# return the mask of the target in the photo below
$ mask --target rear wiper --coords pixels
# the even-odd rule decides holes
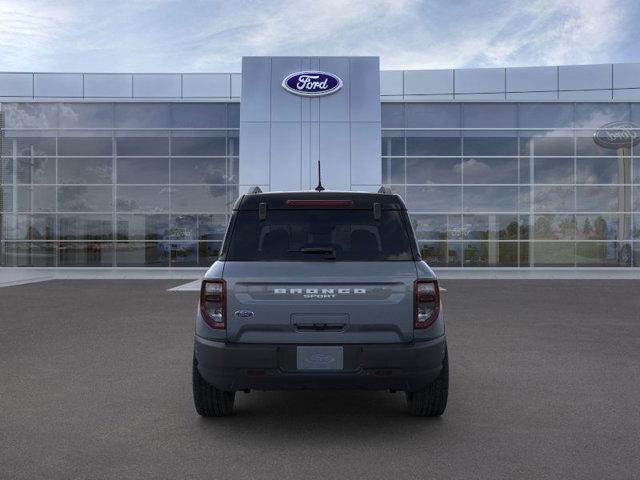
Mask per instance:
[[[325,254],[325,259],[331,260],[336,259],[336,252],[334,248],[328,247],[306,247],[308,248],[303,248],[299,250],[290,250],[290,252],[296,252],[308,254]]]

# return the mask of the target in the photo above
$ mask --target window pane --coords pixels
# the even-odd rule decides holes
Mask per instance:
[[[172,128],[227,128],[227,104],[223,103],[175,103],[171,104],[172,116]]]
[[[592,131],[582,131],[576,132],[576,149],[577,155],[590,156],[618,156],[618,149],[606,148],[599,145],[594,141],[594,136],[595,130]]]
[[[116,207],[119,212],[143,212],[158,213],[170,211],[170,187],[160,186],[118,186]]]
[[[573,128],[573,104],[532,103],[532,104],[523,103],[519,105],[519,126],[522,128]]]
[[[3,155],[12,155],[15,146],[16,155],[21,156],[39,156],[56,155],[56,139],[53,137],[40,137],[34,136],[32,137],[6,137],[3,143]]]
[[[634,158],[633,161],[633,183],[638,184],[640,184],[640,158]]]
[[[58,158],[58,182],[70,184],[99,184],[112,183],[112,158]]]
[[[13,187],[3,186],[0,189],[0,212],[12,212],[14,208],[13,201]]]
[[[61,240],[111,240],[113,237],[113,220],[110,214],[76,214],[72,215],[58,215],[58,235]]]
[[[168,238],[169,226],[169,215],[117,215],[117,240],[163,240]]]
[[[167,156],[169,152],[169,144],[168,137],[161,136],[151,137],[144,137],[119,137],[116,139],[117,143],[117,154],[120,156]]]
[[[407,189],[406,199],[407,207],[410,211],[417,212],[460,212],[462,204],[462,191],[460,187],[421,186],[408,186]]]
[[[228,183],[226,171],[226,160],[222,158],[174,158],[172,161],[172,180],[174,184],[224,184]]]
[[[197,257],[198,243],[193,241],[188,241],[177,239],[176,240],[165,244],[170,250],[170,258],[171,266],[176,267],[190,267],[197,266]]]
[[[111,137],[59,137],[58,142],[58,155],[65,156],[112,156],[112,141]]]
[[[401,156],[405,155],[404,138],[404,131],[382,131],[382,147],[381,151],[383,156],[395,156],[399,155]]]
[[[117,183],[122,184],[169,184],[169,158],[135,158],[119,157],[117,160]]]
[[[227,158],[228,167],[227,171],[228,175],[227,181],[231,184],[237,184],[239,181],[239,158]]]
[[[461,140],[459,132],[443,131],[406,131],[407,139],[407,155],[414,156],[460,156],[461,152]]]
[[[92,243],[75,242],[71,243],[60,243],[59,248],[59,265],[62,267],[92,266],[93,267],[108,267],[112,266],[114,249],[112,243]]]
[[[14,239],[19,240],[54,240],[55,230],[55,215],[47,214],[49,215],[17,215],[17,226]]]
[[[575,211],[574,201],[575,187],[558,187],[536,186],[534,188],[534,210],[538,212],[571,212]]]
[[[576,247],[576,266],[587,267],[627,267],[631,266],[632,247],[630,243],[606,242],[577,242]]]
[[[227,130],[227,156],[235,156],[239,155],[239,130]]]
[[[631,188],[627,186],[579,186],[576,189],[576,211],[589,212],[609,212],[629,210],[630,205],[624,206],[623,199],[630,199]]]
[[[240,103],[227,103],[228,115],[228,127],[233,128],[240,128]]]
[[[462,231],[465,239],[474,240],[518,240],[518,223],[517,216],[513,215],[463,215]]]
[[[55,186],[18,186],[17,201],[17,210],[20,212],[50,212],[55,211],[56,202],[55,201]]]
[[[629,104],[625,103],[618,104],[614,103],[577,103],[575,107],[575,124],[576,128],[586,128],[590,127],[599,128],[608,123],[619,121],[630,122],[630,111]]]
[[[464,212],[517,212],[518,208],[518,187],[488,187],[468,186],[464,188]]]
[[[576,215],[577,227],[577,239],[582,240],[623,240],[631,238],[631,219],[629,215],[592,214],[592,215]]]
[[[111,128],[113,125],[113,108],[112,104],[106,103],[60,103],[59,120],[61,128]]]
[[[226,141],[225,133],[220,134],[212,133],[207,136],[195,136],[191,137],[175,136],[172,139],[172,155],[185,156],[222,156],[226,155],[226,151],[225,147]]]
[[[426,242],[420,244],[422,259],[428,263],[432,267],[462,267],[462,243],[458,242]]]
[[[518,242],[468,242],[464,244],[464,266],[469,267],[518,267]]]
[[[460,111],[460,105],[454,104],[435,104],[405,103],[406,119],[406,126],[410,128],[459,128],[461,120]]]
[[[528,186],[518,186],[518,212],[529,212],[531,209],[531,192],[532,188]]]
[[[400,103],[381,103],[381,122],[382,128],[405,128],[404,117],[404,104]]]
[[[116,245],[116,265],[120,267],[169,267],[169,261],[170,245],[166,243],[136,242],[118,242]]]
[[[13,158],[0,158],[0,184],[9,184],[13,183]],[[32,181],[27,183],[33,183]]]
[[[56,256],[56,244],[52,242],[22,243],[17,243],[9,242],[5,244],[5,257],[3,261],[3,266],[26,267],[51,267],[55,266]]]
[[[527,132],[525,131],[520,133],[520,154],[526,156],[574,156],[574,139],[571,133],[562,134],[551,132]]]
[[[199,242],[198,245],[198,266],[206,267],[210,266],[217,260],[221,246],[221,242]]]
[[[34,157],[30,158],[26,157],[19,157],[17,160],[17,182],[25,184],[52,184],[56,183],[56,164],[55,158],[39,157]]]
[[[574,240],[576,231],[576,221],[574,215],[534,215],[534,239],[539,240]]]
[[[407,183],[416,184],[437,184],[441,183],[452,184],[460,184],[462,179],[461,172],[461,160],[458,158],[407,158]]]
[[[574,158],[534,158],[534,181],[538,184],[544,184],[548,183],[555,184],[574,184]]]
[[[227,222],[227,217],[224,215],[197,215],[197,235],[198,240],[222,241],[226,230]]]
[[[458,239],[462,238],[461,231],[461,215],[412,215],[411,217],[416,236],[418,240],[437,240]]]
[[[463,140],[464,147],[463,148],[465,155],[492,156],[506,156],[518,154],[518,139],[514,136],[493,136],[488,132],[484,132],[488,136],[470,136],[468,131]]]
[[[117,103],[115,106],[115,127],[120,128],[166,128],[170,127],[170,119],[169,104],[157,103]]]
[[[198,187],[183,187],[177,186],[172,188],[172,211],[177,212],[186,212],[221,213],[226,212],[229,201],[227,200],[226,187],[214,186]]]
[[[465,158],[462,163],[464,184],[499,184],[503,183],[518,184],[518,158]]]
[[[630,178],[630,163],[631,159],[628,157],[620,158],[577,158],[576,163],[577,183],[618,183]],[[619,176],[622,172],[622,178]]]
[[[405,158],[382,158],[382,184],[402,184],[406,183],[405,172]]]
[[[50,103],[2,103],[2,111],[5,118],[5,124],[6,128],[57,128],[58,116],[58,105]]]
[[[464,128],[514,128],[518,126],[517,121],[517,105],[513,104],[487,104],[480,103],[476,104],[465,104],[463,109],[464,115]]]
[[[545,266],[549,267],[554,266],[575,266],[575,244],[572,242],[532,242],[533,246],[533,258],[534,266]]]
[[[111,186],[68,186],[64,187],[58,187],[58,211],[63,212],[111,212],[113,208],[113,194]]]

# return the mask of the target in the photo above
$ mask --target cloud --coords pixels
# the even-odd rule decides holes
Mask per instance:
[[[322,2],[291,0],[287,2],[250,0],[181,2],[173,0],[93,2],[5,0],[0,6],[0,70],[107,71],[239,71],[242,55],[380,55],[383,69],[475,67],[589,63],[639,60],[635,46],[639,40],[634,27],[638,22],[640,7],[632,0],[602,0],[587,2],[583,0],[451,1],[437,0],[326,0]]]

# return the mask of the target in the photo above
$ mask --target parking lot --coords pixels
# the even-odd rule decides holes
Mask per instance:
[[[250,478],[311,479],[355,478],[636,479],[640,470],[640,281],[615,280],[555,281],[523,280],[443,280],[451,369],[449,407],[441,419],[414,418],[405,413],[404,395],[384,392],[239,392],[235,417],[203,420],[194,413],[191,394],[192,331],[197,292],[166,292],[184,281],[68,280],[0,288],[0,479]]]

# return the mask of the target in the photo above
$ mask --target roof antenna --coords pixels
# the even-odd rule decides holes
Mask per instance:
[[[321,179],[321,165],[319,159],[318,161],[318,184],[316,188],[315,189],[316,191],[321,192],[325,190],[326,189],[322,186]]]

